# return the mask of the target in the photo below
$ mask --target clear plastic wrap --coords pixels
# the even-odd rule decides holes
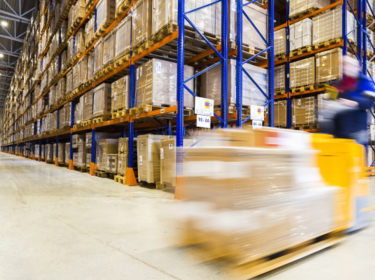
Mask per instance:
[[[79,135],[78,140],[77,147],[78,145],[78,160],[74,164],[81,167],[85,167],[86,165],[86,145],[85,147],[86,142],[85,135]]]
[[[116,32],[113,30],[103,38],[103,67],[105,67],[110,64],[114,60],[116,43]]]
[[[285,65],[279,65],[281,66],[276,66],[274,69],[274,87],[275,91],[281,90],[285,89],[286,82],[285,77]]]
[[[310,9],[316,9],[316,10],[327,6],[331,4],[329,0],[291,0],[289,6],[289,15],[290,17],[295,16]]]
[[[92,146],[92,132],[89,132],[85,134],[86,143],[85,145],[87,149],[91,148]]]
[[[341,6],[339,7],[321,14],[313,18],[313,45],[315,45],[327,41],[338,38],[342,38],[342,10]],[[348,32],[354,30],[347,35],[347,38],[355,42],[357,37],[357,24],[353,14],[347,11],[347,28]]]
[[[65,143],[59,143],[58,146],[58,163],[60,164],[64,164],[65,162]]]
[[[140,45],[147,42],[151,40],[152,24],[152,0],[140,0],[133,6],[132,25],[132,37],[131,48],[134,49]]]
[[[298,98],[292,99],[292,124],[297,126],[300,125],[310,125],[315,123],[315,113],[316,109],[315,98],[314,96],[310,96],[312,97]]]
[[[93,116],[93,90],[90,90],[84,94],[83,103],[83,121],[91,120]],[[80,102],[82,102],[81,100]]]
[[[336,48],[330,50],[318,53],[315,55],[316,61],[316,82],[319,83],[342,79],[343,75],[342,62],[342,48]]]
[[[63,108],[60,108],[59,115],[59,125],[60,127],[58,128],[64,128],[66,126],[65,123],[66,116],[65,115],[66,112],[65,107],[61,107]]]
[[[41,145],[41,160],[45,160],[45,145]]]
[[[128,153],[128,138],[126,137],[124,138],[119,138],[118,141],[118,154]]]
[[[152,17],[152,35],[156,34],[164,27],[169,25],[169,24],[173,25],[173,24],[177,26],[178,16],[178,5],[177,0],[153,0],[152,3],[153,10]],[[186,5],[192,4],[193,1],[186,1]],[[211,10],[212,8],[208,6],[207,10]],[[189,14],[189,20],[190,16],[193,14]],[[194,2],[199,2],[198,0]],[[212,5],[215,6],[217,5]]]
[[[97,30],[99,30],[102,28],[107,28],[115,19],[116,4],[116,0],[100,0],[97,5],[96,8],[96,22]]]
[[[64,104],[65,114],[65,126],[71,126],[71,104],[69,103],[65,105]]]
[[[74,10],[73,13],[73,22],[76,21],[81,21],[84,16],[85,16],[86,12],[86,5],[85,0],[77,0],[72,8]]]
[[[57,85],[56,96],[57,94],[56,100],[57,98],[57,102],[61,100],[64,96],[65,98],[66,90],[66,81],[65,77],[63,77],[58,81]]]
[[[78,63],[77,65],[79,66],[79,77],[78,86],[79,86],[85,83],[88,79],[87,59],[87,56],[84,56]]]
[[[55,86],[53,86],[50,88],[49,95],[49,105],[52,106],[56,103],[56,90]]]
[[[91,17],[91,18],[87,23],[85,27],[85,29],[86,41],[85,39],[86,44],[91,41],[94,37],[95,33],[95,17]]]
[[[80,70],[79,63],[78,63],[72,68],[73,82],[73,89],[74,89],[78,88],[80,79]]]
[[[69,164],[70,156],[70,143],[68,142],[69,143],[65,143],[65,164],[67,165]]]
[[[95,74],[101,70],[103,69],[103,42],[101,37],[95,45],[94,50],[94,74]]]
[[[274,55],[282,54],[286,54],[286,29],[284,28],[281,29],[274,32]]]
[[[314,56],[309,58],[290,63],[290,87],[293,88],[297,87],[310,85],[315,84],[315,60]]]
[[[74,116],[75,124],[78,124],[82,122],[83,120],[83,110],[84,96],[81,96],[78,103],[75,104],[75,109]]]
[[[112,104],[111,109],[112,111],[124,109],[128,109],[129,108],[128,104],[129,96],[129,76],[125,76],[120,79],[112,83],[111,86]]]
[[[312,26],[313,28],[313,22],[311,19],[307,18],[303,20],[291,25],[290,28],[290,36],[289,34],[290,42],[290,51],[301,48],[307,46],[311,46],[312,44],[312,35],[313,31]]]
[[[77,33],[76,32],[74,43],[75,41],[74,52],[74,56],[78,54],[82,54],[85,50],[85,32],[84,28],[80,28]]]
[[[118,154],[118,162],[117,173],[120,175],[126,175],[127,161],[127,154],[121,153],[123,154]]]
[[[281,100],[283,101],[276,101],[274,104],[274,126],[277,127],[281,127],[286,128],[287,126],[287,101],[285,100]]]
[[[73,71],[71,70],[70,69],[66,75],[66,94],[69,94],[73,89]]]
[[[67,51],[67,58],[66,56],[67,62],[67,63],[71,62],[72,58],[73,60],[74,54],[74,36],[71,36],[68,40],[67,44],[67,48],[66,53]]]
[[[111,114],[111,84],[108,84],[104,83],[94,88],[94,97],[93,114],[94,119],[95,117],[110,116]]]
[[[52,161],[53,163],[53,144],[46,144],[45,147],[46,161],[51,163]]]
[[[67,52],[68,51],[64,50],[61,55],[61,71],[65,71],[67,67]]]
[[[163,139],[169,139],[169,136],[159,135],[154,135],[148,134],[146,135],[139,135],[137,138],[138,167],[138,182],[143,181],[149,183],[160,183],[160,141]]]
[[[86,153],[86,168],[90,168],[91,158],[91,153]]]
[[[35,144],[35,158],[38,159],[39,155],[39,144]]]
[[[87,57],[87,80],[89,80],[93,78],[94,76],[94,55],[90,54],[89,54],[85,56]]]
[[[118,139],[100,139],[96,142],[98,143],[98,147],[96,155],[97,155],[97,162],[96,160],[97,168],[95,168],[102,171],[106,171],[107,159],[107,155],[112,154],[117,154],[118,146]]]
[[[201,96],[207,98],[214,99],[214,106],[221,105],[221,68],[219,64],[213,68],[202,74],[201,85]],[[262,106],[267,102],[262,92],[258,88],[254,86],[253,82],[249,79],[245,73],[243,73],[243,105],[246,106],[255,105]],[[228,105],[232,105],[236,104],[236,60],[228,60]],[[267,85],[267,70],[250,64],[244,64],[245,69],[263,91],[263,92],[267,93],[268,88]]]
[[[143,64],[136,70],[136,106],[147,104],[150,105],[167,105],[172,106],[176,105],[177,66],[176,63],[154,58]],[[184,106],[188,108],[194,108],[194,98],[185,88],[184,93]],[[184,65],[184,78],[187,79],[194,75],[194,69],[190,66]],[[194,89],[194,84],[193,80],[191,80],[185,84],[192,90]]]
[[[118,155],[116,154],[107,154],[106,157],[106,172],[111,173],[117,174],[118,160]]]
[[[124,55],[125,55],[130,52],[131,38],[131,26],[132,20],[131,15],[128,15],[122,20],[116,28],[115,31],[116,35],[115,48],[115,58],[117,59]]]

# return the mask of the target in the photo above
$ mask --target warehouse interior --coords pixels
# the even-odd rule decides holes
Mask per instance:
[[[0,212],[2,224],[0,279],[302,279],[372,279],[375,272],[373,248],[375,193],[375,126],[374,122],[375,80],[375,6],[372,0],[13,0],[0,0],[0,132],[1,142],[0,165]]]

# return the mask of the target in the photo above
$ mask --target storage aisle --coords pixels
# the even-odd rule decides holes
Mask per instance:
[[[171,215],[170,206],[178,202],[174,201],[172,193],[141,187],[125,187],[111,180],[94,177],[23,158],[0,153],[0,279],[133,279],[230,279],[228,274],[215,264],[202,264],[190,249],[184,250],[175,247],[175,236],[183,230],[173,225],[167,217]],[[328,249],[256,279],[321,279],[344,279],[373,280],[375,273],[375,218],[373,226],[351,236],[345,241],[334,248]],[[371,190],[375,192],[375,179],[371,179]]]

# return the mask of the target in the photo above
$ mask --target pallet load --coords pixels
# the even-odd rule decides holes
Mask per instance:
[[[123,176],[127,175],[126,174],[127,163],[128,159],[127,160],[128,154],[128,138],[119,138],[118,145],[118,166],[117,171],[118,175]]]
[[[85,39],[86,46],[88,46],[94,38],[95,32],[95,17],[91,17],[89,21],[87,22],[85,26],[85,30],[86,40]]]
[[[213,99],[215,106],[221,105],[221,68],[219,64],[201,75],[202,76],[201,83],[201,96],[205,98]],[[261,91],[255,87],[251,80],[243,72],[243,106],[247,107],[253,105],[263,106],[267,102]],[[236,60],[228,60],[228,106],[235,106],[236,102]],[[250,64],[243,64],[245,69],[258,85],[266,94],[267,91],[267,70]]]
[[[81,96],[81,98],[77,104],[75,105],[74,120],[74,124],[76,125],[80,125],[82,121],[83,117],[83,99]]]
[[[153,58],[140,66],[136,72],[136,106],[148,105],[160,107],[167,106],[167,107],[176,105],[177,70],[177,64],[175,63]],[[194,97],[184,88],[184,107],[191,109],[194,108]],[[184,80],[194,75],[194,69],[190,66],[184,65]],[[184,85],[192,89],[194,88],[194,83],[192,79]]]
[[[116,36],[115,49],[115,59],[118,60],[123,57],[125,57],[118,63],[124,63],[124,62],[129,60],[130,59],[131,37],[132,19],[130,14],[123,19],[115,29]]]
[[[115,56],[116,39],[116,32],[113,30],[103,38],[103,67],[106,67],[110,65],[113,61]]]
[[[343,75],[342,62],[342,48],[336,48],[330,50],[318,53],[315,55],[316,61],[316,84],[325,83],[331,83],[342,79]]]
[[[79,167],[82,171],[86,170],[86,145],[85,147],[86,142],[85,135],[79,135],[78,140],[77,138],[78,142],[77,144],[78,150],[77,157],[77,161],[74,161],[74,166]]]
[[[341,188],[328,185],[321,177],[315,162],[315,151],[308,145],[297,148],[292,145],[296,143],[308,143],[309,134],[267,128],[260,130],[237,130],[229,129],[216,132],[203,143],[192,149],[188,149],[185,153],[186,159],[183,164],[186,200],[182,203],[181,208],[175,208],[176,220],[183,223],[179,226],[185,229],[180,240],[183,244],[196,246],[203,258],[215,261],[220,265],[228,265],[237,269],[236,279],[249,279],[279,266],[282,261],[291,261],[296,259],[297,254],[286,255],[293,249],[302,248],[301,252],[306,254],[308,247],[303,247],[320,237],[322,241],[327,239],[326,233],[332,233],[348,224],[347,220],[337,208],[340,203],[344,203],[344,192]],[[265,144],[270,134],[279,135],[279,143],[288,143],[279,148]],[[311,176],[296,176],[295,170],[309,170]],[[211,145],[212,141],[219,145]]]
[[[285,89],[286,81],[285,76],[286,78],[285,65],[279,65],[281,66],[276,66],[274,69],[274,85],[275,95],[285,94]]]
[[[287,101],[285,100],[281,100],[283,101],[276,101],[274,104],[274,125],[275,127],[279,127],[286,128],[287,126]]]
[[[69,165],[70,157],[70,143],[68,142],[66,143],[65,144],[65,165],[67,166]]]
[[[71,70],[69,70],[66,76],[66,95],[70,94],[72,92],[73,88],[73,71]]]
[[[98,143],[97,156],[96,165],[97,163],[96,169],[103,172],[108,172],[107,169],[107,155],[112,155],[116,154],[117,156],[118,148],[118,139],[99,139],[97,143]]]
[[[94,66],[93,73],[96,74],[103,69],[103,41],[101,37],[96,43],[94,47]]]
[[[307,128],[315,128],[316,122],[315,111],[316,113],[316,97],[314,96],[309,96],[311,97],[297,98],[292,99],[292,124],[294,128],[302,129]]]
[[[321,47],[328,46],[332,44],[341,42],[342,36],[342,10],[341,6],[337,8],[329,11],[328,11],[313,18],[313,43],[315,50]],[[349,41],[355,42],[357,37],[357,24],[354,15],[350,12],[347,11],[347,28],[348,32],[351,31],[347,36]]]
[[[129,88],[130,90],[129,76],[125,76],[120,79],[116,81],[111,84],[111,94],[112,102],[111,104],[112,118],[116,118],[121,117],[126,115],[121,113],[124,110],[128,110],[129,108],[129,102],[128,104],[129,96]]]
[[[313,24],[311,19],[307,18],[303,20],[291,25],[290,28],[290,37],[289,35],[290,41],[290,56],[298,55],[304,52],[308,52],[311,51],[312,39],[312,30]],[[292,51],[297,50],[296,53]]]
[[[35,159],[38,160],[40,154],[39,153],[39,144],[35,144],[35,148],[34,146],[35,152]]]
[[[298,90],[301,91],[314,89],[315,79],[315,60],[314,56],[309,58],[290,63],[290,87],[293,93]]]
[[[83,115],[82,119],[84,123],[85,122],[91,121],[91,120],[93,116],[93,90],[91,90],[87,92],[80,98],[80,102],[84,103],[83,104]],[[88,123],[89,124],[92,122]]]
[[[58,163],[60,164],[64,164],[65,162],[65,143],[59,143],[58,146]]]
[[[96,6],[96,29],[99,34],[103,33],[108,26],[115,20],[116,0],[100,0]]]
[[[133,56],[140,54],[143,51],[147,49],[152,46],[153,42],[152,41],[152,0],[140,0],[133,6],[132,27],[132,36],[131,49],[133,52]]]
[[[66,91],[66,81],[65,77],[64,77],[60,79],[57,84],[56,95],[56,101],[58,104],[60,100],[65,97]]]
[[[108,84],[104,83],[94,88],[94,95],[93,114],[94,122],[101,122],[110,118],[111,114],[111,84]]]
[[[46,144],[45,147],[45,161],[48,163],[52,163],[53,161],[53,145],[51,144]]]
[[[138,182],[156,183],[156,187],[160,186],[160,141],[164,139],[169,139],[171,136],[158,135],[154,135],[148,134],[146,135],[141,135],[137,137],[137,142],[138,164]]]
[[[106,157],[106,170],[104,170],[108,173],[115,174],[117,174],[118,162],[118,154],[107,154]]]
[[[329,0],[291,0],[289,6],[289,15],[291,19],[299,18],[300,17],[304,15],[327,6],[331,4]]]
[[[84,56],[73,68],[73,89],[75,89],[87,81],[87,56]]]
[[[76,34],[75,37],[74,43],[75,43],[74,47],[74,51],[73,56],[74,57],[78,55],[82,55],[85,50],[85,32],[84,28],[80,28]]]
[[[277,57],[275,58],[284,59],[286,56],[286,29],[284,28],[281,29],[274,32],[274,55]]]

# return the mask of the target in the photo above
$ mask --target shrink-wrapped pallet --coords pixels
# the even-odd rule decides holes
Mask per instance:
[[[115,16],[116,4],[115,0],[100,0],[97,5],[96,8],[96,23],[97,29],[95,30],[101,30],[102,28],[103,32],[115,19]]]
[[[94,88],[94,97],[93,114],[94,119],[95,117],[110,116],[111,114],[111,84],[108,84],[104,83]]]
[[[61,55],[61,71],[65,71],[67,68],[67,52],[68,51],[64,50]]]
[[[65,162],[65,143],[59,143],[58,146],[58,163],[60,164],[64,164]]]
[[[91,18],[87,23],[85,27],[85,33],[86,37],[85,43],[87,44],[94,38],[95,32],[95,17],[91,17]]]
[[[50,89],[49,94],[48,92],[49,98],[49,105],[51,106],[55,105],[56,101],[56,87],[54,86],[53,85]]]
[[[66,94],[72,93],[71,92],[73,89],[73,71],[71,70],[69,70],[65,78],[66,78]]]
[[[289,6],[289,16],[291,17],[295,17],[299,14],[306,12],[309,10],[313,11],[327,6],[330,4],[330,0],[291,0]]]
[[[78,85],[79,86],[85,83],[88,79],[87,60],[87,56],[84,56],[78,63],[79,74],[79,78]]]
[[[314,56],[309,58],[290,63],[290,87],[293,88],[302,86],[306,86],[315,84],[315,60]]]
[[[129,76],[125,76],[112,83],[111,86],[112,103],[111,108],[112,111],[124,109],[128,109],[129,108],[128,104],[129,96]]]
[[[68,39],[66,53],[67,56],[66,59],[68,65],[72,60],[74,56],[74,36],[72,36]]]
[[[78,150],[78,155],[77,162],[73,163],[77,166],[81,167],[85,167],[86,165],[86,149],[85,142],[86,144],[85,135],[80,135],[80,137],[78,137],[78,144],[77,142]]]
[[[69,164],[70,156],[70,143],[68,142],[69,143],[65,143],[65,164],[67,165]]]
[[[132,25],[131,27],[132,19],[130,14],[123,19],[115,29],[116,38],[115,45],[115,58],[117,59],[124,55],[129,53],[130,52],[131,38],[131,31]]]
[[[69,126],[70,128],[71,124],[71,105],[70,103],[66,103],[68,104],[64,105],[65,113],[65,123],[64,121],[65,126]]]
[[[117,174],[118,160],[118,155],[116,154],[107,154],[106,157],[106,172],[111,173]]]
[[[274,32],[274,55],[282,54],[286,54],[286,29],[284,28]]]
[[[276,66],[274,69],[274,87],[275,91],[280,91],[285,89],[286,82],[285,77],[285,65],[279,65],[281,66]]]
[[[143,64],[136,70],[136,106],[146,105],[167,105],[172,106],[176,105],[177,75],[177,64],[173,62],[170,62],[154,58]],[[194,108],[194,98],[185,88],[184,93],[184,106],[188,108]],[[184,80],[194,75],[193,67],[184,65]],[[194,85],[193,80],[191,80],[184,84],[192,90],[194,89]]]
[[[342,8],[338,6],[338,8],[331,10],[314,17],[313,20],[313,45],[317,45],[333,39],[342,38]],[[355,42],[356,40],[356,30],[357,24],[354,15],[350,12],[347,11],[347,32],[353,31],[347,34],[347,38]]]
[[[342,48],[336,48],[330,50],[318,53],[315,55],[316,59],[316,82],[319,83],[327,82],[335,80],[339,80],[343,78],[342,59]]]
[[[66,126],[65,123],[66,116],[65,115],[66,111],[64,107],[62,107],[61,109],[60,107],[59,116],[59,125],[60,127],[58,128],[64,128]]]
[[[312,20],[308,18],[291,25],[290,28],[290,36],[289,34],[290,42],[290,51],[294,51],[293,50],[302,48],[306,46],[311,46],[312,44]]]
[[[57,110],[55,111],[48,115],[50,115],[50,131],[56,130],[57,128],[57,121],[58,117],[57,114]]]
[[[84,96],[81,96],[78,103],[75,106],[75,110],[74,114],[75,120],[75,124],[78,124],[82,122],[83,120],[83,108],[84,100]]]
[[[147,43],[151,40],[152,34],[152,0],[140,0],[133,6],[132,25],[132,39],[131,46],[132,50],[133,50],[142,44]]]
[[[121,154],[128,153],[128,138],[126,137],[124,138],[119,138],[118,141],[118,153]]]
[[[57,102],[61,100],[64,96],[65,98],[66,88],[66,81],[65,77],[63,77],[58,81],[57,85],[56,96],[56,100]]]
[[[118,146],[118,139],[100,139],[96,142],[98,143],[97,156],[97,162],[96,160],[97,165],[97,169],[101,171],[106,171],[107,159],[107,155],[113,154],[117,154]]]
[[[118,154],[118,164],[117,173],[120,175],[126,175],[127,161],[128,161],[127,157],[128,157],[127,153],[120,153],[122,154]]]
[[[52,163],[53,161],[53,144],[46,144],[45,146],[46,162]]]
[[[276,101],[274,104],[274,126],[277,127],[283,127],[283,128],[287,127],[287,101],[285,100],[281,100],[283,101]]]
[[[214,99],[214,106],[221,105],[221,68],[219,64],[213,68],[202,74],[201,85],[201,96],[205,98]],[[242,101],[244,106],[257,105],[262,106],[267,102],[263,94],[253,83],[244,72],[243,75],[243,99]],[[236,104],[236,60],[228,60],[228,105],[232,105]],[[263,91],[265,93],[267,93],[267,70],[250,64],[243,64],[245,69]]]
[[[72,5],[73,13],[73,22],[77,22],[81,21],[84,16],[85,16],[86,12],[86,5],[85,0],[77,0],[73,6]]]
[[[78,152],[73,152],[73,165],[76,166],[77,166],[76,163],[78,160]]]
[[[80,28],[78,32],[76,33],[74,43],[75,41],[74,50],[74,56],[78,54],[83,54],[83,53],[85,50],[85,32],[84,28]]]
[[[102,38],[98,40],[94,47],[94,74],[95,74],[103,69],[103,42]]]
[[[93,90],[90,90],[84,94],[83,103],[83,121],[87,121],[92,119],[93,113]]]
[[[90,54],[88,54],[87,56],[86,54],[87,60],[87,80],[89,80],[93,78],[94,74],[94,55]]]
[[[41,160],[45,160],[45,146],[47,145],[41,145]]]
[[[116,40],[116,32],[113,30],[103,38],[103,67],[105,67],[109,65],[109,64],[113,62],[115,54]]]
[[[39,155],[39,144],[35,144],[35,158],[38,159]]]
[[[92,132],[88,132],[87,134],[86,132],[85,139],[86,143],[85,144],[86,149],[88,149],[92,147]]]
[[[149,134],[147,135],[141,135],[137,137],[137,142],[138,164],[138,182],[143,181],[149,183],[160,183],[160,141],[163,139],[168,139],[170,136],[158,135],[153,135]]]
[[[315,97],[313,96],[309,97],[299,98],[292,99],[292,123],[294,126],[309,125],[315,124],[315,110],[316,112]]]

